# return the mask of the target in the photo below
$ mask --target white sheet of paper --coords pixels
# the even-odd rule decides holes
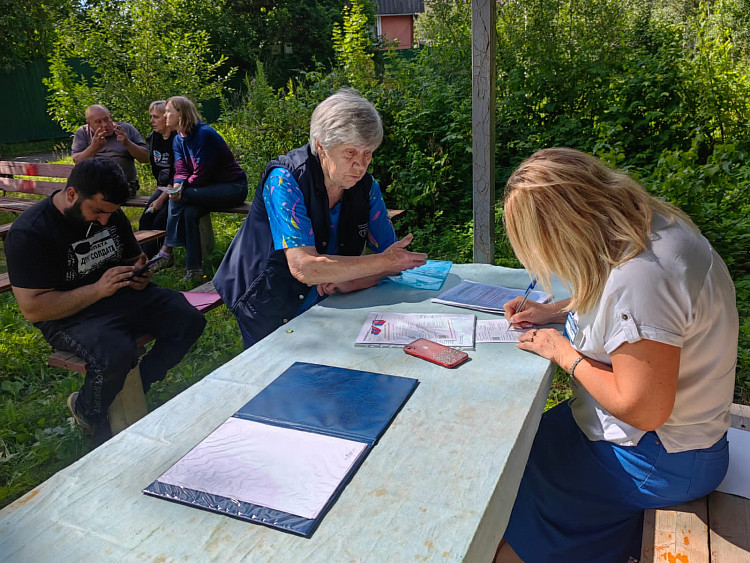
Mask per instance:
[[[217,495],[266,507],[311,519],[316,518],[366,447],[364,443],[231,417],[220,426],[161,476],[159,482]]]
[[[456,315],[440,314],[396,313],[378,312],[371,312],[368,316],[355,341],[355,345],[362,346],[404,346],[420,338],[431,340],[451,347],[468,348],[474,348],[474,341],[476,318],[473,314],[460,314]]]
[[[728,471],[724,479],[719,485],[716,490],[750,499],[750,432],[736,428],[730,427],[727,434],[729,445],[730,454]]]
[[[512,328],[509,322],[505,319],[493,319],[491,320],[477,320],[476,329],[476,342],[518,342],[520,335],[532,329],[522,329]]]

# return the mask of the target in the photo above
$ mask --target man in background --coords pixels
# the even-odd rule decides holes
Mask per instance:
[[[102,158],[109,159],[118,164],[123,170],[128,181],[130,198],[135,196],[139,188],[135,160],[142,163],[148,163],[148,148],[143,138],[136,128],[125,122],[114,122],[108,108],[101,105],[91,105],[86,110],[86,125],[81,127],[75,132],[71,150],[74,163],[78,163],[90,158]]]

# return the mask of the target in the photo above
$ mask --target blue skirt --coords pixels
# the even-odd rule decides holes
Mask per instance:
[[[725,435],[710,448],[670,454],[666,452],[655,432],[647,432],[636,446],[620,446],[604,441],[590,441],[577,426],[568,403],[562,403],[544,414],[537,432],[505,535],[506,541],[526,563],[554,561],[558,563],[626,563],[630,557],[640,560],[643,509],[670,506],[705,496],[722,481],[728,466],[728,443]]]

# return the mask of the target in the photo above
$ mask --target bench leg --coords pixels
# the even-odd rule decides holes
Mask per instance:
[[[215,238],[211,220],[211,214],[209,213],[200,218],[199,223],[199,230],[200,236],[202,261],[205,263],[208,258],[209,258],[215,247]]]
[[[111,431],[113,436],[128,427],[147,414],[146,403],[142,385],[139,366],[135,366],[127,375],[122,389],[110,406],[108,412],[108,417]]]

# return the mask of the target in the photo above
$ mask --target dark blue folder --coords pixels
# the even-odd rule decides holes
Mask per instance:
[[[162,482],[157,479],[143,491],[145,494],[224,514],[252,522],[262,524],[306,537],[310,537],[336,499],[419,383],[414,379],[314,364],[297,362],[292,365],[232,416],[241,419],[356,441],[367,445],[316,518],[308,518],[262,506]]]

